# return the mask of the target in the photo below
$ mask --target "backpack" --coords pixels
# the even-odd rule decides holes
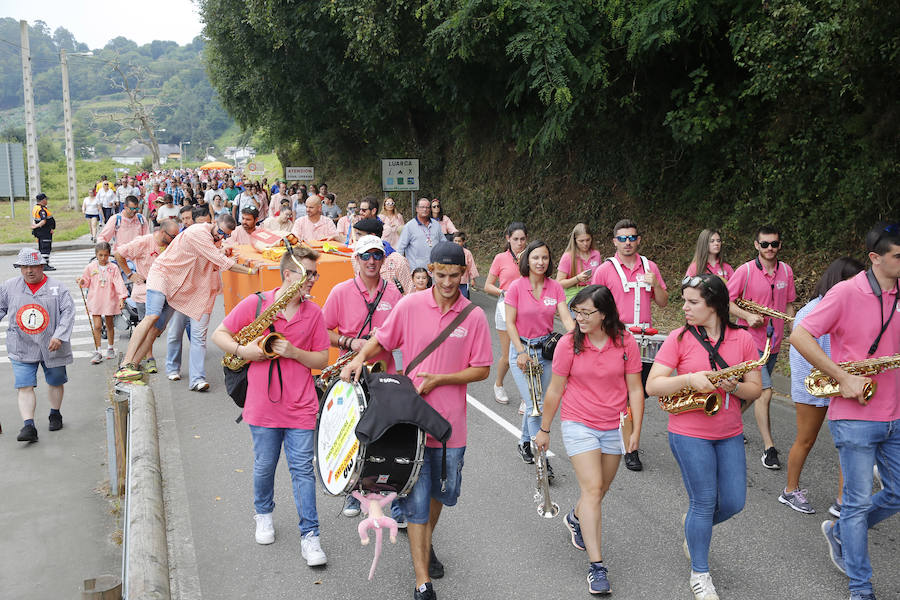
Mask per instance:
[[[116,217],[115,231],[119,231],[118,230],[121,224],[122,218],[122,214],[117,212]],[[142,226],[146,226],[143,215],[141,213],[137,213],[137,217],[139,222]]]

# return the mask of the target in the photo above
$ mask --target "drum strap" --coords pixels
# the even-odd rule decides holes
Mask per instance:
[[[447,327],[445,327],[435,339],[414,358],[404,370],[404,374],[408,374],[423,361],[448,338],[453,331],[459,326],[472,311],[475,307],[475,303],[469,303],[453,320]]]

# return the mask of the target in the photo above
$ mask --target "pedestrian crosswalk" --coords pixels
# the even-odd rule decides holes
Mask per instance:
[[[48,276],[58,280],[66,286],[72,296],[75,306],[75,323],[70,341],[73,348],[73,355],[76,360],[92,357],[94,345],[91,328],[83,299],[76,281],[81,275],[85,267],[94,257],[94,251],[90,249],[51,253],[50,264],[57,269],[51,272],[46,272]],[[2,323],[0,327],[0,365],[9,364],[6,346],[8,323]]]

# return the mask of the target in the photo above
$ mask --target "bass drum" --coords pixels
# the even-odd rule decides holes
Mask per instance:
[[[392,427],[377,441],[368,445],[361,444],[355,434],[355,429],[368,403],[368,391],[363,381],[350,383],[337,379],[329,385],[324,394],[316,425],[315,446],[316,472],[325,492],[333,496],[348,494],[355,489],[374,492],[395,492],[401,497],[408,495],[419,475],[424,456],[425,433],[412,424],[399,424]]]

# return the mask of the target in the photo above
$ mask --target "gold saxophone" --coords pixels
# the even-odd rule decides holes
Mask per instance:
[[[737,306],[742,309],[749,312],[760,315],[780,319],[791,322],[795,319],[786,314],[743,298],[739,298],[734,301]]]
[[[300,280],[290,285],[280,297],[275,300],[272,304],[258,315],[255,320],[237,332],[232,338],[240,345],[245,345],[264,334],[274,320],[278,312],[284,309],[287,305],[301,290],[307,279],[307,275],[301,264],[297,262],[302,271]],[[271,332],[258,343],[269,360],[276,358],[278,354],[272,350],[272,344],[279,339],[285,339],[281,333]],[[239,371],[249,361],[231,353],[227,353],[222,360],[222,365],[233,371]]]
[[[341,356],[332,364],[325,367],[320,373],[315,384],[324,389],[331,383],[334,378],[339,376],[342,369],[354,359],[359,351],[349,351]],[[370,372],[385,372],[387,367],[386,361],[382,360],[377,362],[369,368]]]
[[[721,395],[717,392],[708,393],[698,392],[688,386],[678,392],[669,396],[660,396],[658,400],[662,409],[672,414],[678,414],[701,409],[709,416],[715,415],[721,409]],[[739,378],[754,369],[765,365],[769,358],[771,337],[768,337],[763,355],[757,360],[744,362],[719,371],[710,372],[707,376],[708,380],[715,386],[722,381],[733,378]]]
[[[890,369],[900,368],[900,354],[855,361],[849,361],[837,363],[843,370],[851,374],[863,377],[871,377]],[[838,381],[816,369],[805,378],[804,383],[807,390],[811,395],[821,398],[832,397],[842,395]],[[871,381],[864,384],[864,396],[867,401],[873,396],[877,388],[876,382]]]

